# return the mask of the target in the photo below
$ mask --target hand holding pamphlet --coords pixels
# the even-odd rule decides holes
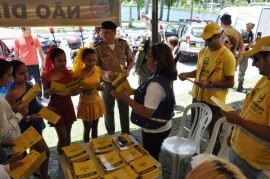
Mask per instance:
[[[40,86],[39,87],[38,83],[36,83],[22,98],[22,103],[18,106],[20,107],[24,106],[30,103],[41,91]]]
[[[51,89],[53,89],[57,92],[56,93],[62,96],[72,95],[70,94],[72,94],[72,90],[75,89],[79,88],[80,86],[80,80],[76,80],[76,81],[70,83],[66,85],[59,83],[53,81],[51,84]]]
[[[17,152],[22,152],[26,151],[26,150],[34,145],[41,140],[42,140],[42,138],[38,132],[31,126],[32,127],[30,127],[16,139],[15,139],[13,143],[14,145],[13,150],[15,150]]]
[[[34,150],[31,150],[29,154],[25,156],[22,160],[23,165],[17,167],[11,170],[9,174],[11,177],[15,179],[30,178],[30,177],[40,166],[46,159],[47,157],[45,152],[41,153],[38,152]]]
[[[55,125],[59,120],[61,117],[62,116],[60,116],[54,112],[50,110],[50,109],[46,107],[41,107],[43,108],[39,111],[38,115],[39,113],[40,117],[45,119],[51,123]]]
[[[215,102],[218,107],[220,107],[223,111],[227,111],[227,112],[231,111],[235,111],[233,108],[227,105],[217,98],[213,96],[212,95],[211,99],[214,103]]]

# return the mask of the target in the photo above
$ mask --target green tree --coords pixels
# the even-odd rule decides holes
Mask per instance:
[[[121,4],[126,3],[129,5],[130,10],[129,21],[129,25],[128,25],[131,29],[132,25],[132,10],[133,0],[121,0]]]
[[[167,6],[168,10],[167,17],[167,21],[169,21],[170,10],[171,6],[178,0],[164,0],[164,4]]]
[[[140,20],[140,16],[141,12],[140,11],[145,5],[145,0],[135,0],[137,3],[137,13],[138,17],[137,15],[137,20]]]
[[[150,1],[151,0],[146,0],[145,13],[146,14],[148,14],[149,7]]]
[[[160,15],[159,20],[162,20],[163,18],[163,14],[164,4],[164,0],[160,0]]]

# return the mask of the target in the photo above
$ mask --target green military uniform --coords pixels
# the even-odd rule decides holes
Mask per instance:
[[[102,70],[116,72],[121,72],[122,70],[120,66],[121,64],[125,68],[129,62],[133,62],[133,56],[128,44],[125,40],[121,39],[115,39],[115,46],[113,51],[106,42],[102,42],[96,47],[97,59],[97,64]],[[105,124],[108,134],[111,135],[115,133],[114,113],[115,99],[111,94],[111,90],[115,90],[111,83],[105,82],[105,89],[102,93],[102,97],[104,102],[105,110]],[[129,133],[129,106],[123,102],[117,101],[120,115],[120,121],[122,133]]]

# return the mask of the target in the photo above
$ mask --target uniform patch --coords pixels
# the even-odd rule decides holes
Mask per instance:
[[[102,55],[106,55],[107,54],[106,50],[102,50],[101,53]]]

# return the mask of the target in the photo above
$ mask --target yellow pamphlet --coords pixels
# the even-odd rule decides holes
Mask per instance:
[[[85,178],[89,179],[96,178],[99,176],[95,165],[93,161],[91,160],[87,160],[87,161],[75,163],[73,163],[74,168],[75,178]]]
[[[72,144],[72,145],[64,147],[62,147],[62,151],[63,150],[65,156],[66,156],[70,163],[80,162],[88,160],[90,157],[90,156],[84,149],[80,144]]]
[[[13,143],[14,143],[13,150],[15,150],[17,152],[23,152],[25,151],[41,140],[42,140],[42,138],[38,132],[31,126],[17,138],[15,139]]]
[[[133,141],[128,134],[126,134],[126,133],[121,136],[126,139],[127,143],[126,143],[123,145],[118,139],[118,135],[114,135],[112,138],[112,139],[115,144],[119,149],[120,150],[124,150],[128,148],[133,145],[134,145],[134,142]]]
[[[133,90],[130,85],[127,79],[127,73],[125,72],[121,73],[112,83],[112,85],[117,89],[115,90],[119,92],[123,91],[127,92],[128,95],[132,95],[133,94]]]
[[[38,115],[39,113],[40,117],[45,119],[50,122],[50,123],[55,124],[58,122],[61,117],[61,116],[52,111],[48,108],[46,107],[41,107],[43,108],[39,111]]]
[[[22,98],[22,102],[19,106],[21,107],[26,105],[30,103],[41,91],[40,86],[39,87],[38,83],[37,83],[32,87],[31,88]]]
[[[104,83],[102,81],[101,83],[96,85],[92,85],[82,82],[80,82],[80,87],[83,89],[92,89],[96,90],[101,87],[104,87]]]
[[[130,163],[130,162],[135,160],[149,153],[139,144],[135,145],[134,145],[125,150],[119,152],[119,154],[124,161],[128,163]]]
[[[98,155],[97,156],[98,160],[99,158],[100,163],[103,167],[105,171],[106,172],[115,170],[124,166],[124,162],[122,161],[120,157],[116,151],[112,151],[104,154]]]
[[[95,154],[99,154],[109,152],[113,150],[113,147],[111,142],[108,136],[103,136],[105,137],[97,138],[93,138],[92,141],[92,146],[91,144],[92,149]]]
[[[215,102],[218,107],[220,107],[223,111],[227,111],[227,112],[231,111],[235,111],[233,108],[227,105],[217,98],[213,96],[212,95],[211,99],[214,103]]]
[[[141,176],[144,178],[144,177],[148,178],[145,176],[150,176],[154,175],[155,176],[160,174],[161,172],[157,166],[149,157],[150,156],[144,156],[139,159],[135,160],[130,163],[132,169],[136,172]]]
[[[70,83],[66,85],[64,84],[58,83],[53,81],[51,84],[51,87],[50,88],[55,90],[57,94],[61,95],[62,96],[66,96],[71,94],[71,90],[76,89],[80,87],[80,80],[76,80],[76,81]]]
[[[29,154],[24,158],[22,159],[23,165],[20,166],[13,169],[9,174],[11,177],[15,179],[30,178],[31,175],[35,172],[37,168],[39,168],[41,164],[45,161],[47,157],[45,152],[41,153],[36,152],[35,150],[31,150]]]

